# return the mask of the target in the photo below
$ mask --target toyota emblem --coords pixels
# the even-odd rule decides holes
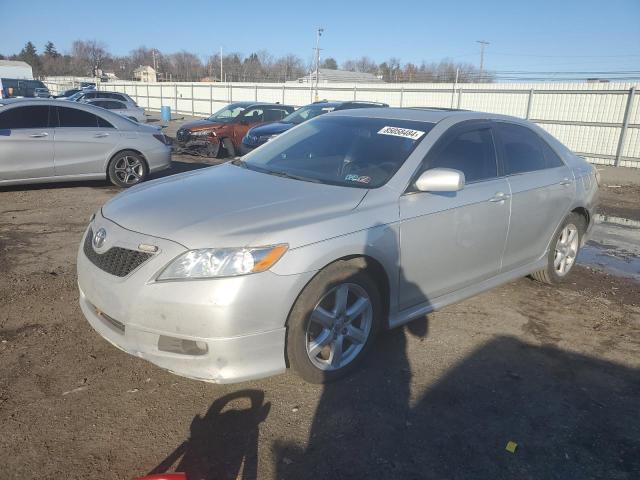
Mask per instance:
[[[107,234],[106,230],[103,228],[101,228],[94,234],[93,239],[93,244],[94,248],[98,249],[102,247],[105,241]]]

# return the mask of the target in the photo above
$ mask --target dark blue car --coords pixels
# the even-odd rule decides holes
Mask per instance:
[[[323,100],[302,107],[287,116],[280,121],[257,126],[249,130],[242,140],[241,149],[241,154],[243,155],[289,129],[312,118],[332,111],[361,108],[388,107],[388,104],[375,102],[357,101],[329,101]]]

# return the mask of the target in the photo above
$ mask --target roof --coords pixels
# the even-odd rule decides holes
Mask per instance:
[[[475,120],[507,120],[511,122],[529,125],[536,125],[524,119],[516,117],[505,115],[483,112],[449,109],[427,108],[363,108],[359,109],[339,110],[330,113],[331,116],[337,115],[357,117],[366,117],[390,119],[409,120],[419,121],[431,123],[437,123],[446,118],[454,118],[458,121]]]
[[[4,66],[7,67],[25,67],[31,69],[31,66],[27,63],[23,61],[4,60],[0,60],[0,67]]]
[[[382,83],[382,80],[370,73],[328,69],[321,68],[318,72],[318,83]],[[308,75],[297,79],[298,82],[304,82],[315,81],[315,71]]]

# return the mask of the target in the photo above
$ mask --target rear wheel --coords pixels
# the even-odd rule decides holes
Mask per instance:
[[[547,259],[547,265],[544,269],[532,274],[533,278],[541,282],[549,284],[557,284],[563,282],[574,267],[580,248],[582,237],[586,229],[586,220],[580,215],[575,213],[571,213],[560,226],[553,238]]]
[[[331,265],[317,275],[305,288],[296,302],[289,317],[287,339],[287,351],[290,364],[303,379],[312,383],[325,383],[341,378],[353,370],[362,359],[372,344],[381,322],[381,303],[378,288],[365,271],[347,262],[338,262]]]
[[[138,153],[131,151],[123,151],[115,155],[110,162],[108,168],[108,175],[111,182],[115,185],[122,188],[127,188],[135,185],[145,180],[148,174],[148,169],[145,159]]]

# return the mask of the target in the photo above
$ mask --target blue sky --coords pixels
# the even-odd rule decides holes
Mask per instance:
[[[106,10],[94,8],[102,2],[72,1],[58,2],[0,0],[0,54],[17,53],[27,40],[32,40],[40,51],[48,40],[52,40],[60,51],[68,51],[74,39],[97,39],[103,41],[113,54],[124,54],[142,44],[169,53],[184,49],[205,57],[223,47],[225,51],[251,52],[265,48],[276,55],[294,53],[306,60],[311,59],[315,40],[315,29],[319,24],[326,29],[321,44],[323,57],[332,56],[340,61],[366,55],[379,62],[395,55],[403,62],[437,61],[445,58],[479,64],[479,45],[474,42],[482,38],[491,42],[486,52],[486,67],[492,70],[556,70],[561,71],[640,70],[640,0],[611,0],[607,2],[586,0],[482,1],[451,0],[447,1],[332,1],[213,1],[183,0],[179,1],[109,0]]]

